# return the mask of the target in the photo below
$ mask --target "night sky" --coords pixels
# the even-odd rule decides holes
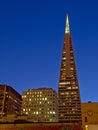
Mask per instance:
[[[82,102],[93,101],[98,101],[98,0],[1,0],[0,3],[0,84],[6,84],[11,86],[15,89],[22,95],[22,92],[31,88],[47,87],[51,87],[58,91],[58,85],[60,68],[62,48],[63,44],[64,32],[66,13],[68,13],[70,22],[72,38],[75,54],[76,63],[80,89],[81,96]]]

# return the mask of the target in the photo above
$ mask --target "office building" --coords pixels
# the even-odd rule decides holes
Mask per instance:
[[[22,114],[28,115],[28,119],[32,118],[31,119],[31,121],[38,122],[57,122],[58,120],[58,104],[57,95],[56,91],[51,88],[40,88],[36,89],[30,89],[27,91],[23,92],[22,97],[23,101],[22,102]]]
[[[81,110],[81,103],[79,87],[78,82],[78,78],[76,70],[76,66],[75,62],[74,53],[72,42],[71,34],[70,30],[70,26],[69,22],[68,13],[66,16],[66,23],[64,37],[64,41],[62,53],[61,66],[60,71],[60,75],[58,89],[58,94],[59,110],[59,122],[72,123],[82,123]]]
[[[0,85],[0,116],[7,115],[13,115],[11,114],[16,115],[20,114],[21,110],[21,104],[22,98],[20,94],[14,89],[10,86],[6,85]]]

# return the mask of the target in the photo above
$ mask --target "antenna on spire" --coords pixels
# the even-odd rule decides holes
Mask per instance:
[[[70,28],[69,21],[68,12],[66,15],[66,24],[65,29],[65,33],[70,33]]]

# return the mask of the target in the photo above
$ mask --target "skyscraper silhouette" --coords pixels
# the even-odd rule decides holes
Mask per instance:
[[[81,103],[79,87],[78,83],[78,79],[76,69],[74,54],[74,50],[73,50],[71,34],[70,30],[70,26],[69,22],[68,13],[66,16],[66,21],[64,37],[64,41],[62,53],[61,66],[60,71],[60,75],[58,89],[59,106],[59,122],[72,123],[82,123],[81,110]]]

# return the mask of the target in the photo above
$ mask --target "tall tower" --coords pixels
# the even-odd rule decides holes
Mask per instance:
[[[66,18],[66,23],[64,37],[64,43],[62,53],[61,66],[60,71],[60,75],[58,89],[59,105],[59,122],[72,123],[82,123],[81,110],[81,102],[79,88],[77,75],[75,62],[73,46],[72,45],[72,40],[70,31],[70,27],[68,15],[67,13]]]

